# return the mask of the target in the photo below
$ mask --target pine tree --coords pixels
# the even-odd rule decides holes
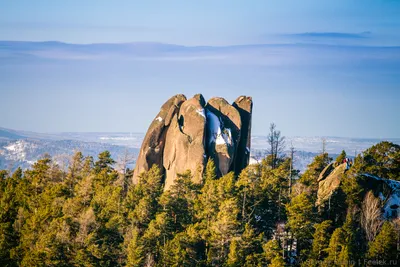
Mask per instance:
[[[230,266],[244,266],[252,261],[253,263],[257,258],[259,262],[262,254],[262,241],[263,237],[262,234],[258,235],[257,236],[250,224],[246,224],[244,231],[240,236],[240,238],[233,238],[230,244],[229,255],[228,254],[227,265]]]
[[[331,237],[327,251],[328,252],[328,256],[325,260],[325,264],[328,266],[338,266],[340,257],[340,254],[342,250],[345,245],[345,233],[342,228],[336,228]]]
[[[282,248],[279,246],[279,242],[276,240],[270,240],[265,244],[263,246],[264,254],[269,267],[270,266],[274,266],[279,267],[284,266],[284,261],[282,255]]]
[[[125,203],[126,208],[128,211],[128,217],[132,224],[136,226],[142,232],[154,218],[159,206],[158,199],[162,192],[162,175],[160,170],[157,165],[153,165],[149,171],[141,173],[139,177],[138,184],[131,186],[128,191]]]
[[[164,266],[197,266],[204,261],[205,257],[202,243],[198,235],[195,231],[194,227],[189,227],[186,231],[176,234],[172,240],[168,241],[162,249],[162,261],[161,261]]]
[[[164,192],[160,199],[160,203],[162,207],[173,219],[175,226],[175,231],[178,232],[183,230],[187,226],[194,222],[195,210],[195,206],[197,190],[197,186],[192,182],[192,176],[190,171],[181,174],[177,174],[177,178],[175,179],[174,183],[170,188],[170,190]]]
[[[217,172],[215,164],[212,158],[209,158],[206,165],[204,176],[203,180],[206,182],[207,181],[211,181],[216,179],[217,177]]]
[[[400,180],[400,145],[385,141],[383,141],[369,148],[362,153],[357,159],[354,163],[353,167],[357,173],[368,173],[383,178],[396,180]]]
[[[18,185],[21,180],[22,176],[22,171],[19,167],[12,175],[11,177],[8,177],[8,172],[4,171],[0,171],[0,266],[16,266],[17,264],[15,260],[11,256],[11,250],[18,245],[18,234],[14,229],[13,225],[17,218],[19,206],[20,205],[19,200],[17,196],[18,192]]]
[[[293,233],[297,240],[297,249],[301,258],[304,259],[308,255],[310,248],[312,240],[313,228],[313,223],[315,219],[315,215],[314,206],[310,198],[306,193],[302,193],[294,198],[292,200],[287,206],[288,218],[288,225],[290,229]]]
[[[326,220],[321,223],[314,226],[315,227],[315,231],[313,235],[313,240],[311,254],[311,258],[317,261],[321,261],[322,260],[327,256],[327,252],[326,252],[329,244],[330,236],[330,230],[332,222],[333,221]]]
[[[111,157],[111,155],[109,151],[104,151],[98,155],[98,162],[97,160],[94,164],[94,170],[97,174],[101,172],[102,171],[110,172],[113,171],[113,167],[112,166],[115,162]]]
[[[211,247],[208,253],[208,262],[211,264],[221,265],[225,261],[228,254],[229,248],[230,243],[232,239],[239,231],[240,224],[237,219],[239,214],[239,209],[236,200],[232,198],[230,198],[221,203],[217,217],[215,222],[212,223],[210,227],[211,233],[210,239]]]
[[[346,159],[347,155],[345,151],[346,150],[342,150],[341,154],[337,157],[335,161],[337,165],[338,165],[342,164],[345,159]]]
[[[143,246],[140,240],[139,239],[139,232],[137,228],[135,228],[131,230],[130,234],[131,236],[126,250],[127,258],[126,265],[130,267],[141,266],[143,265],[144,261],[144,257]]]
[[[380,260],[378,259],[387,260],[397,260],[397,235],[391,222],[386,221],[383,225],[379,233],[373,241],[369,243],[369,247],[367,255],[369,259],[374,260]]]

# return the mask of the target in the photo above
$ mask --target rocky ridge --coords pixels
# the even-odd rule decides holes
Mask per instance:
[[[371,189],[375,196],[380,198],[382,205],[382,214],[384,218],[396,218],[400,217],[400,182],[394,180],[386,179],[366,173],[361,173],[360,176],[363,176],[363,186],[367,191]],[[318,181],[318,191],[317,196],[318,196],[316,204],[319,208],[325,205],[329,202],[330,197],[338,191],[347,171],[346,163],[341,164],[331,163],[321,172]]]

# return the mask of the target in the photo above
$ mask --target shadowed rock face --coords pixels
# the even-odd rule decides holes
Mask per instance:
[[[226,174],[233,169],[233,162],[237,149],[240,138],[241,126],[241,118],[238,110],[222,98],[216,97],[209,100],[206,106],[207,118],[207,140],[206,145],[208,154],[214,161],[219,171],[219,175],[222,176]]]
[[[241,118],[242,126],[240,132],[240,138],[235,159],[234,164],[234,170],[236,174],[239,174],[241,170],[245,168],[249,163],[250,156],[251,138],[251,130],[252,110],[253,106],[252,97],[240,96],[234,101],[233,105],[239,112]]]
[[[207,104],[202,95],[199,94],[188,100],[182,95],[175,95],[163,105],[160,112],[150,126],[142,145],[134,173],[133,182],[137,183],[138,176],[141,172],[149,170],[153,164],[157,164],[165,175],[165,190],[168,190],[174,183],[177,175],[190,169],[194,183],[201,183],[204,169],[208,158],[214,159],[219,177],[231,171],[238,173],[248,165],[250,150],[252,99],[244,96],[240,97],[231,106],[225,99],[217,97],[210,99]]]
[[[133,182],[137,183],[138,176],[142,171],[147,171],[155,164],[162,168],[162,163],[166,132],[170,125],[172,120],[178,112],[180,107],[185,100],[186,102],[186,98],[183,94],[179,94],[172,97],[161,107],[160,111],[152,122],[146,134],[141,147],[140,153],[136,162],[136,165],[133,176]]]

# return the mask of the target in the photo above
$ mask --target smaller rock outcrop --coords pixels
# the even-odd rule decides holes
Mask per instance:
[[[347,166],[346,167],[346,163],[341,164],[335,168],[333,163],[331,163],[322,171],[319,177],[318,182],[318,191],[317,196],[318,196],[316,205],[320,205],[324,202],[328,200],[332,193],[336,191],[339,187]]]
[[[400,217],[400,182],[394,180],[386,179],[366,173],[356,174],[360,178],[359,180],[360,186],[363,187],[365,192],[372,191],[375,197],[379,197],[381,201],[383,213],[382,214],[384,218],[396,218]],[[346,163],[341,164],[331,163],[322,171],[318,179],[318,196],[316,204],[319,208],[323,207],[334,193],[338,191],[348,168]],[[357,179],[354,177],[348,177],[348,179]]]

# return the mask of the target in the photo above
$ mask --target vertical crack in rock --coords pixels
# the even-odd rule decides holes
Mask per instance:
[[[207,130],[208,134],[207,137],[207,151],[210,157],[215,161],[218,171],[218,176],[223,176],[233,169],[233,162],[240,138],[241,120],[239,112],[236,108],[229,104],[225,99],[218,97],[214,97],[209,100],[206,106],[207,112]]]

